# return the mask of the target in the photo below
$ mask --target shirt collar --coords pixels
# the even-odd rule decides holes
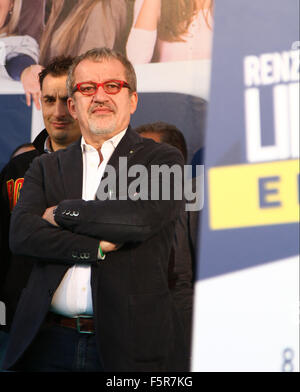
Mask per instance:
[[[127,127],[126,129],[118,133],[118,134],[107,140],[103,143],[101,149],[107,144],[111,144],[114,148],[115,149],[125,134],[127,130]],[[81,142],[81,147],[83,152],[88,151],[94,150],[94,147],[93,147],[86,142],[83,136],[82,135]]]
[[[45,138],[44,147],[44,151],[47,153],[52,153],[53,151],[50,138],[48,135],[46,139]]]

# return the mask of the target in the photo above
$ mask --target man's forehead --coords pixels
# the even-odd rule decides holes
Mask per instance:
[[[74,74],[75,79],[78,83],[80,81],[76,79],[84,79],[88,78],[89,80],[93,77],[99,79],[116,78],[120,78],[120,77],[124,78],[125,73],[125,69],[123,65],[119,60],[113,58],[111,59],[104,59],[98,60],[90,59],[86,59],[80,62],[75,69]]]
[[[57,76],[47,75],[43,81],[42,88],[42,95],[49,95],[65,97],[67,94],[67,90],[66,85],[67,75]]]

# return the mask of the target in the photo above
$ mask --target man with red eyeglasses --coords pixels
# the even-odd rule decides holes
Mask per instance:
[[[14,235],[10,243],[13,252],[23,254],[35,259],[35,265],[26,288],[19,302],[11,330],[11,336],[3,367],[10,370],[35,371],[175,371],[186,370],[188,348],[185,343],[183,327],[168,286],[168,261],[174,235],[174,227],[184,202],[176,197],[172,180],[170,186],[170,196],[167,201],[162,195],[152,198],[151,187],[162,186],[162,178],[151,178],[151,167],[161,166],[170,168],[174,165],[182,169],[183,158],[179,151],[171,146],[140,137],[129,125],[131,116],[136,109],[138,100],[134,68],[125,57],[109,49],[101,48],[92,50],[75,59],[67,77],[68,109],[80,126],[82,138],[68,148],[36,159],[25,177],[21,197],[13,212],[11,226]],[[129,190],[137,179],[128,175],[127,194],[117,186],[121,177],[142,166],[149,189],[142,197],[129,197]],[[113,169],[115,182],[107,199],[101,197],[101,183]],[[128,173],[121,171],[120,159],[126,158]]]

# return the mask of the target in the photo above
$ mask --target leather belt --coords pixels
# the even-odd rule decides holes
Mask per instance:
[[[73,318],[71,318],[56,314],[52,312],[49,312],[46,318],[46,322],[49,324],[56,325],[77,330],[77,332],[82,333],[92,334],[96,332],[95,331],[94,319],[88,316],[80,316]]]

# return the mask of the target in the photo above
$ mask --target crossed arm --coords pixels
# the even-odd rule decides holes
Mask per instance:
[[[46,218],[47,206],[52,201],[48,201],[43,180],[43,171],[41,166],[39,160],[35,160],[25,176],[26,180],[21,191],[20,198],[13,211],[11,219],[10,232],[10,247],[13,253],[26,255],[64,264],[74,264],[74,262],[95,262],[98,258],[98,250],[100,238],[84,235],[74,233],[71,231],[49,223]],[[107,252],[118,249],[117,245],[102,242],[101,245],[103,251]],[[88,259],[80,259],[80,255],[89,255]]]
[[[101,248],[104,253],[108,253],[114,251],[115,251],[118,249],[123,245],[121,244],[115,244],[104,240],[100,240],[99,245],[100,243]],[[56,210],[57,206],[51,206],[53,207],[48,207],[45,211],[42,217],[44,219],[54,226],[59,227],[54,218],[54,211]]]
[[[63,263],[74,263],[74,253],[89,253],[89,259],[84,261],[90,263],[97,260],[99,241],[104,252],[116,250],[125,242],[142,242],[160,230],[163,226],[176,218],[181,205],[181,201],[167,200],[108,200],[102,201],[98,200],[86,201],[81,199],[71,200],[63,200],[64,194],[59,191],[60,184],[50,182],[45,186],[45,178],[47,171],[40,158],[36,158],[26,174],[19,201],[13,211],[10,232],[10,246],[13,252]],[[62,213],[67,209],[75,210],[81,213],[76,217],[67,216]],[[182,164],[182,158],[176,152],[174,163]],[[53,213],[54,205],[58,205],[54,220]]]

